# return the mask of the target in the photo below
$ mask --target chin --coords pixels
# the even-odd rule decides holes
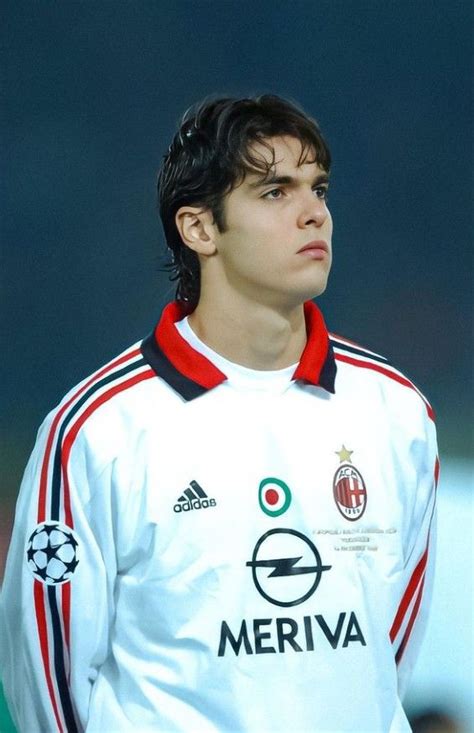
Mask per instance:
[[[315,278],[313,273],[313,278],[305,278],[304,282],[299,277],[299,281],[288,278],[285,283],[288,287],[282,287],[282,281],[275,283],[271,289],[271,296],[268,302],[277,307],[282,306],[286,308],[292,308],[300,306],[305,302],[317,298],[325,292],[328,282],[328,277],[323,277]],[[262,291],[260,291],[260,296],[262,295]]]
[[[324,293],[327,287],[328,282],[328,278],[322,278],[318,282],[314,282],[308,284],[308,288],[303,291],[304,300],[311,300],[318,297]]]
[[[327,280],[326,282],[316,289],[310,299],[312,299],[318,297],[323,294],[326,290],[327,286]]]
[[[326,288],[326,282],[318,287],[313,286],[312,288],[300,289],[297,291],[287,292],[285,299],[281,293],[282,300],[280,302],[285,302],[288,307],[292,308],[300,306],[306,302],[317,298],[325,292]]]

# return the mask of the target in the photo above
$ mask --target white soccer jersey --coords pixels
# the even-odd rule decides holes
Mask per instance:
[[[416,656],[429,599],[432,540],[427,564],[438,473],[432,409],[409,380],[379,356],[327,332],[319,309],[310,301],[304,306],[309,340],[296,370],[264,375],[214,362],[184,339],[186,324],[174,325],[186,314],[177,303],[167,306],[153,335],[130,349],[73,389],[43,423],[21,487],[3,590],[3,682],[13,716],[20,731],[120,731],[288,733],[410,731],[400,700]]]

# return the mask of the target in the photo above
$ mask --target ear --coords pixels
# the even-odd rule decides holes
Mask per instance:
[[[215,227],[212,214],[210,210],[204,210],[200,207],[188,206],[183,206],[177,212],[175,218],[176,226],[185,245],[200,255],[209,256],[215,253],[216,249],[214,241],[214,235]]]

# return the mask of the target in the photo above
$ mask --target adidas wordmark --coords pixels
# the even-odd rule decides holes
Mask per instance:
[[[216,506],[216,500],[208,497],[200,485],[194,480],[189,484],[190,485],[178,499],[177,503],[173,507],[175,513],[185,512],[199,509],[212,507]]]

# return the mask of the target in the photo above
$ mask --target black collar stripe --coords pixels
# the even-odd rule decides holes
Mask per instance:
[[[319,385],[332,394],[335,394],[335,382],[337,367],[331,342],[329,342],[327,355],[319,376]]]
[[[344,351],[366,358],[385,364],[389,361],[385,357],[375,354],[372,352],[343,343],[336,340],[337,339],[330,338],[330,342],[333,347],[339,350]]]

